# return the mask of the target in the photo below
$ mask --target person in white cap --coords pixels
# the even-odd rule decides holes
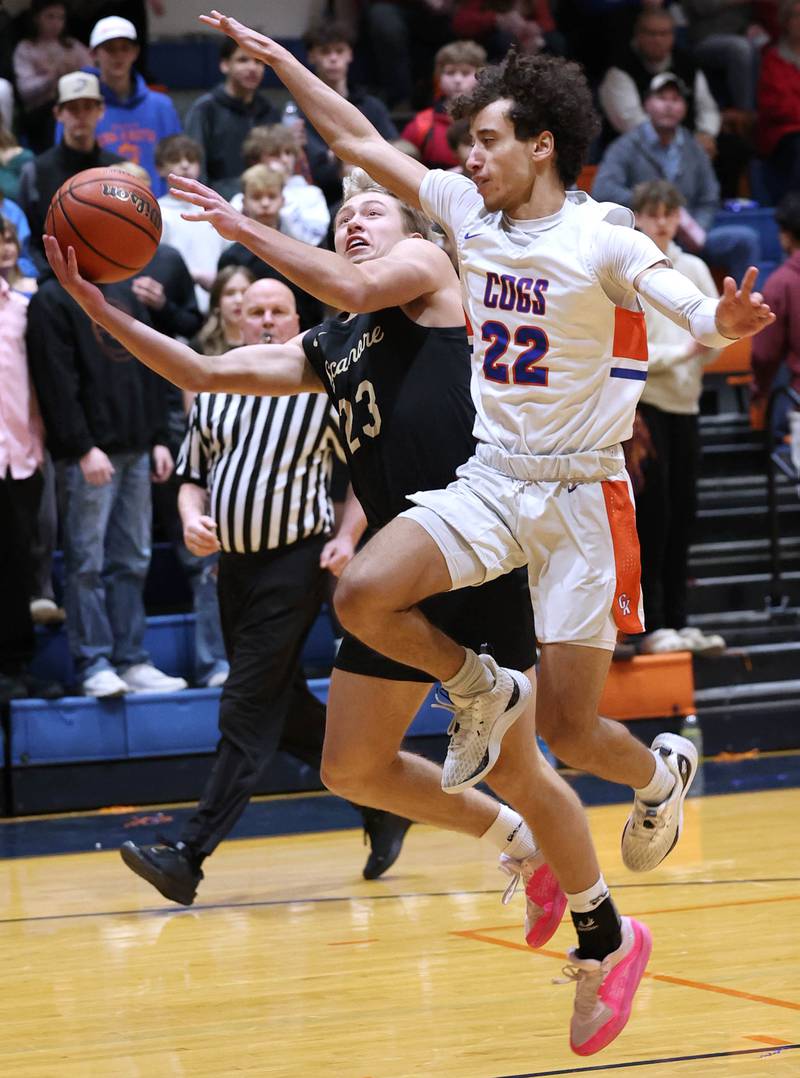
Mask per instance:
[[[97,77],[93,74],[82,71],[74,71],[62,76],[58,83],[58,99],[53,111],[63,133],[60,142],[24,165],[20,176],[19,203],[25,213],[31,228],[31,254],[40,269],[46,265],[41,241],[46,213],[52,196],[68,178],[85,169],[113,165],[123,161],[122,157],[101,147],[96,136],[97,129],[104,113],[103,99]]]
[[[117,152],[145,168],[150,176],[153,190],[158,198],[166,192],[166,186],[155,165],[155,147],[160,139],[180,133],[182,128],[176,109],[168,95],[150,89],[141,74],[133,68],[140,54],[136,28],[128,19],[113,15],[98,20],[91,31],[89,43],[105,106],[105,113],[97,129],[98,141],[103,148]]]

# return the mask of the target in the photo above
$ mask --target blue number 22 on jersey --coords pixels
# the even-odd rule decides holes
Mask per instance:
[[[488,344],[483,360],[483,373],[487,379],[500,384],[517,384],[547,386],[549,371],[547,367],[537,366],[549,349],[549,340],[546,333],[540,326],[520,326],[514,334],[513,344],[524,349],[512,364],[503,360],[511,342],[510,330],[500,321],[488,320],[481,327],[481,339]]]

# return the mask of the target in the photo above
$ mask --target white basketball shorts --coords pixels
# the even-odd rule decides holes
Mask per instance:
[[[639,549],[632,492],[620,446],[610,450],[559,457],[513,456],[494,446],[479,445],[475,455],[458,470],[456,480],[443,490],[413,493],[409,498],[416,505],[402,514],[418,523],[431,535],[447,561],[453,589],[479,585],[515,568],[527,565],[537,638],[540,643],[568,643],[614,650],[618,629],[631,634],[643,631]]]

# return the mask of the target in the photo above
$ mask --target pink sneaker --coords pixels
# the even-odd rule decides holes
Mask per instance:
[[[651,934],[645,924],[624,916],[621,920],[622,940],[621,946],[601,961],[577,958],[575,948],[568,951],[569,965],[563,968],[567,979],[577,981],[574,1009],[570,1030],[570,1048],[578,1055],[587,1056],[602,1050],[617,1037],[626,1024],[630,1015],[634,995],[642,977],[652,948]]]
[[[500,869],[512,878],[502,897],[503,905],[509,904],[520,880],[524,881],[526,898],[525,937],[527,944],[533,948],[541,947],[550,940],[560,923],[567,904],[567,899],[551,869],[541,854],[537,853],[520,861],[505,854],[500,855]]]

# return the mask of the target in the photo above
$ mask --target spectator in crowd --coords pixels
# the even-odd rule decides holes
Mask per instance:
[[[27,218],[20,205],[8,198],[0,190],[0,214],[14,226],[20,247],[19,266],[26,277],[37,278],[39,272],[36,264],[31,256],[31,232]]]
[[[211,287],[209,316],[199,332],[191,343],[195,350],[206,355],[221,354],[244,343],[243,330],[243,302],[244,294],[255,279],[248,269],[241,266],[229,265],[219,272]]]
[[[452,5],[449,0],[369,0],[365,9],[367,40],[372,56],[377,58],[375,75],[384,97],[391,109],[411,111],[415,85],[424,86],[422,101],[430,101],[430,76],[436,51],[454,37],[450,13]]]
[[[696,491],[700,447],[698,418],[703,366],[716,354],[644,301],[648,343],[648,378],[637,410],[649,436],[649,450],[641,464],[642,482],[636,494],[636,520],[641,550],[642,588],[647,632],[641,640],[641,650],[647,654],[686,650],[704,654],[719,653],[726,647],[722,638],[687,625],[688,554],[696,515]],[[665,180],[656,180],[637,185],[631,198],[638,228],[651,238],[672,264],[709,297],[719,297],[706,263],[680,249],[674,241],[680,225],[683,199],[677,188]]]
[[[283,203],[282,191],[285,180],[284,172],[276,168],[260,164],[249,167],[242,175],[242,211],[245,216],[267,227],[281,229],[280,214]],[[318,323],[322,317],[322,307],[318,300],[291,283],[241,243],[232,243],[223,253],[219,261],[219,271],[230,265],[244,266],[249,269],[255,279],[270,277],[286,283],[294,295],[302,329],[306,329]]]
[[[208,222],[187,222],[181,217],[187,206],[168,192],[158,200],[162,215],[162,241],[180,252],[195,283],[195,293],[200,311],[208,311],[209,291],[215,279],[218,260],[228,244]],[[166,183],[169,173],[199,180],[202,168],[202,149],[196,141],[185,134],[166,137],[157,144],[155,157],[156,167]]]
[[[151,476],[158,483],[167,480],[174,465],[166,444],[165,382],[145,372],[123,347],[96,327],[53,278],[46,279],[31,300],[27,337],[29,361],[48,436],[50,453],[62,465],[64,498],[63,537],[68,638],[79,685],[86,696],[109,697],[129,692],[172,692],[187,687],[183,679],[165,675],[152,664],[142,642],[146,625],[143,590],[151,553]],[[137,300],[130,282],[101,286],[109,300],[149,324],[148,309]]]
[[[786,0],[780,7],[780,36],[776,45],[765,50],[763,55],[758,90],[758,150],[767,159],[768,183],[772,198],[777,204],[787,192],[800,190],[800,0]]]
[[[354,38],[348,27],[340,22],[326,17],[311,23],[304,37],[309,65],[324,83],[349,100],[367,117],[384,138],[392,140],[397,138],[397,130],[383,101],[350,83],[349,72],[353,57]],[[305,120],[305,149],[314,183],[322,189],[330,206],[341,200],[342,163],[331,152],[314,127]]]
[[[676,74],[665,71],[652,79],[644,103],[647,120],[616,139],[606,150],[595,177],[592,193],[599,201],[613,201],[630,207],[634,186],[647,180],[664,179],[674,184],[685,200],[677,240],[683,248],[698,254],[713,266],[720,267],[740,281],[749,265],[759,264],[760,246],[757,234],[745,225],[714,226],[714,218],[719,206],[719,185],[708,156],[683,123],[687,112],[688,88]]]
[[[68,178],[85,169],[118,164],[124,160],[121,156],[101,148],[96,137],[96,130],[105,110],[98,80],[94,74],[76,71],[59,78],[58,102],[55,110],[56,118],[63,127],[63,140],[25,165],[20,176],[20,204],[30,225],[31,235],[31,253],[38,267],[43,269],[47,265],[41,240],[47,210],[53,195]]]
[[[330,222],[330,214],[324,194],[319,187],[309,183],[297,170],[299,147],[295,130],[282,124],[253,128],[243,146],[243,152],[246,168],[261,164],[281,170],[286,177],[282,191],[283,203],[280,212],[280,230],[296,239],[317,246],[327,233]],[[242,197],[239,193],[230,200],[237,209],[241,209]]]
[[[91,31],[90,45],[105,105],[105,111],[97,126],[96,137],[100,146],[142,166],[149,174],[154,192],[159,196],[167,189],[155,165],[155,148],[159,139],[181,132],[181,123],[171,99],[165,94],[149,89],[141,75],[133,69],[139,54],[136,31],[131,21],[115,16],[109,16],[98,21]]]
[[[710,157],[714,156],[721,120],[718,107],[711,93],[705,76],[689,53],[675,46],[675,22],[667,9],[644,7],[638,16],[631,41],[621,49],[614,63],[606,72],[598,89],[599,102],[608,121],[616,133],[623,134],[647,121],[644,103],[654,76],[670,71],[680,78],[689,91],[684,126],[691,130]]]
[[[55,131],[55,119],[53,108],[57,99],[58,81],[61,76],[91,64],[91,54],[85,44],[69,36],[67,32],[67,10],[63,0],[33,0],[29,10],[27,32],[14,48],[13,61],[17,91],[22,107],[21,127],[30,149],[39,154],[53,146]]]
[[[753,379],[751,389],[752,399],[751,414],[755,428],[763,428],[766,409],[771,391],[777,386],[786,384],[800,394],[800,192],[794,191],[784,196],[775,213],[782,248],[786,254],[786,261],[768,277],[762,288],[765,299],[776,315],[776,321],[753,340],[752,361]],[[792,406],[783,394],[776,402],[772,418],[773,431],[780,439],[786,434],[789,424],[788,414]]]
[[[29,299],[37,289],[37,277],[27,274],[21,262],[21,244],[18,232],[13,222],[4,216],[0,216],[0,247],[2,254],[0,261],[0,274],[5,280],[10,288]],[[9,204],[5,203],[0,210],[4,210]]]
[[[475,40],[484,46],[492,62],[501,60],[512,45],[516,45],[521,52],[531,54],[545,51],[562,56],[566,50],[566,42],[563,36],[557,29],[548,0],[455,0],[453,16],[453,30],[456,37]]]
[[[37,403],[30,381],[25,344],[28,297],[19,286],[25,284],[18,267],[19,247],[14,227],[0,216],[0,385],[0,520],[0,611],[0,703],[30,695],[55,697],[63,694],[63,688],[55,683],[47,685],[37,682],[27,670],[34,653],[33,625],[29,605],[34,576],[31,554],[42,487],[41,467],[44,457],[44,433]]]
[[[33,160],[34,155],[29,149],[21,147],[16,137],[10,129],[0,119],[0,199],[4,197],[13,200],[18,199],[19,195],[20,177],[22,169],[27,162]]]
[[[325,565],[335,556],[339,572],[351,557],[366,522],[361,513],[349,519],[332,540],[333,514],[329,489],[334,452],[342,457],[337,418],[326,399],[306,393],[274,398],[201,393],[195,400],[177,468],[182,480],[180,506],[187,546],[199,557],[220,552],[219,601],[231,669],[220,699],[220,736],[215,762],[196,812],[184,825],[178,841],[148,847],[125,842],[121,852],[125,863],[172,901],[190,905],[204,874],[201,867],[243,814],[266,764],[280,747],[315,768],[320,768],[326,709],[310,691],[301,670],[301,649],[325,596]],[[277,280],[257,280],[244,295],[245,344],[285,343],[298,335],[299,324],[292,292]],[[395,822],[396,856],[409,821],[363,809],[364,825],[373,840],[373,856],[383,853],[373,836],[378,819]],[[238,419],[232,425],[223,419],[232,407]],[[252,464],[246,472],[239,465],[246,453]]]
[[[140,50],[137,66],[144,76],[148,78],[146,65],[149,35],[148,10],[158,18],[165,14],[167,0],[70,0],[71,22],[76,23],[76,33],[84,40],[89,40],[91,29],[99,18],[114,16],[124,18],[134,25]]]
[[[720,74],[724,79],[729,105],[747,116],[752,116],[755,107],[757,78],[760,50],[770,36],[754,19],[754,4],[747,0],[683,0],[683,10],[688,21],[688,37],[696,59],[705,72]]]
[[[280,121],[280,116],[260,86],[263,78],[264,64],[252,59],[230,39],[226,38],[220,47],[220,69],[224,76],[224,82],[196,100],[190,108],[185,121],[185,130],[204,150],[204,177],[215,188],[225,192],[225,182],[235,185],[244,168],[242,148],[244,141],[254,126],[271,124]]]
[[[421,161],[429,167],[449,169],[458,165],[458,159],[449,146],[447,132],[452,122],[449,110],[449,103],[462,93],[468,93],[474,85],[477,71],[486,64],[486,50],[474,41],[456,41],[442,47],[436,54],[434,72],[434,83],[437,88],[437,94],[433,106],[419,112],[411,119],[402,132],[402,138],[417,147]]]

